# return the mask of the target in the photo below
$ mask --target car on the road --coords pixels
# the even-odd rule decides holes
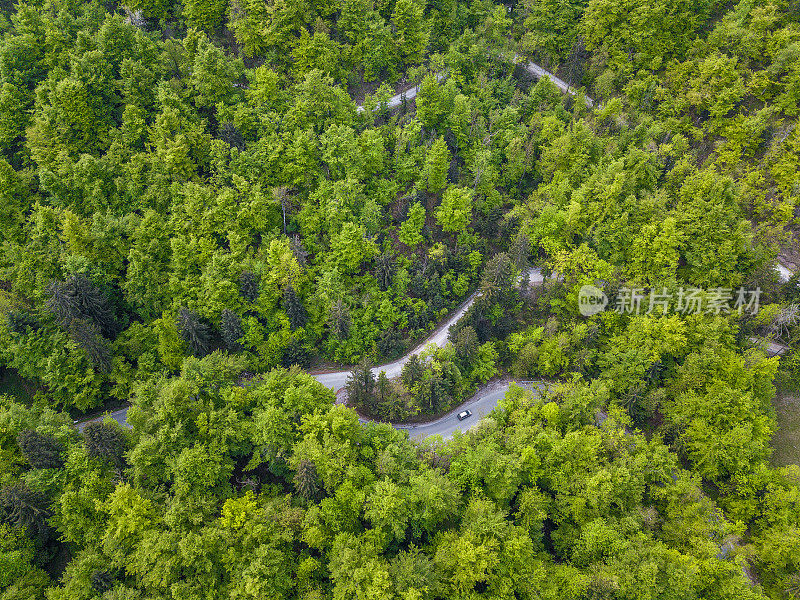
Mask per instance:
[[[473,414],[470,410],[465,410],[459,413],[458,412],[457,418],[458,418],[460,422],[468,418]]]

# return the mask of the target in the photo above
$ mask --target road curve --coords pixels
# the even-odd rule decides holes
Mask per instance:
[[[393,96],[386,102],[386,106],[390,109],[393,109],[401,105],[403,100],[403,96],[405,96],[406,101],[410,101],[416,98],[420,85],[416,85]],[[356,109],[359,114],[365,110],[360,104]],[[440,81],[446,77],[442,74],[437,74],[437,80]]]
[[[563,92],[573,96],[577,95],[578,91],[556,76],[542,67],[532,62],[526,62],[522,66],[538,79],[545,77],[547,77]],[[587,96],[585,96],[586,104],[591,109],[594,105],[594,100]],[[518,57],[515,53],[514,62],[517,63]]]
[[[454,409],[451,413],[435,421],[414,426],[394,424],[395,429],[407,430],[412,438],[423,438],[438,434],[448,439],[456,430],[465,431],[472,427],[495,408],[508,390],[509,383],[500,385],[492,384],[479,388],[474,396]],[[377,375],[383,370],[389,378],[399,376],[410,356],[421,353],[430,343],[441,348],[448,342],[449,328],[460,319],[474,302],[477,296],[477,292],[471,295],[458,309],[429,336],[403,357],[390,363],[374,367],[372,372]],[[312,374],[315,379],[335,392],[344,388],[351,371],[345,370],[336,372]],[[123,426],[129,426],[126,420],[128,407],[108,413],[111,417]],[[533,268],[527,271],[530,284],[540,284],[545,280],[539,269]],[[765,351],[770,355],[783,354],[785,347],[769,341],[765,346]],[[776,267],[782,281],[787,281],[794,273],[779,262]],[[74,422],[79,432],[90,422],[102,420],[103,416],[99,416]],[[458,421],[456,414],[467,407],[473,412],[473,416],[464,421]]]
[[[447,320],[440,324],[435,331],[413,349],[401,358],[390,363],[373,367],[373,373],[377,376],[382,370],[390,378],[399,377],[403,367],[412,355],[416,355],[432,344],[438,347],[444,347],[448,341],[450,327],[463,317],[479,295],[476,291],[454,311]],[[418,426],[416,431],[424,436],[438,434],[449,437],[455,429],[466,430],[476,422],[480,411],[487,415],[496,405],[498,401],[505,393],[489,392],[486,397],[482,397],[483,387],[473,398],[459,407],[475,404],[478,410],[468,421],[460,422],[455,417],[456,411],[437,421]],[[335,372],[310,374],[318,381],[336,393],[345,386],[351,371],[350,369]],[[526,273],[529,284],[540,284],[545,280],[539,268],[530,268]],[[126,407],[109,413],[111,417],[123,426],[128,426],[126,419],[129,407]],[[103,415],[74,422],[80,432],[88,423],[101,420]]]
[[[526,389],[541,392],[547,384],[543,382],[535,381],[515,381],[511,380],[489,384],[480,388],[473,397],[463,403],[444,416],[434,421],[417,425],[392,424],[395,429],[407,431],[411,439],[423,439],[431,436],[438,435],[447,440],[457,431],[465,431],[475,426],[498,406],[499,401],[504,398],[512,383]],[[473,414],[463,421],[458,421],[457,414],[468,408]]]
[[[449,328],[461,319],[477,298],[478,292],[474,293],[455,310],[448,319],[438,326],[436,330],[413,349],[401,358],[390,363],[373,367],[372,371],[377,377],[383,370],[389,378],[399,377],[403,367],[412,355],[418,355],[427,347],[432,344],[438,347],[443,347],[448,342]],[[351,370],[328,373],[312,374],[315,379],[336,393],[345,386]],[[529,284],[541,284],[544,279],[540,269],[532,268],[527,271]]]
[[[492,410],[508,390],[508,383],[494,390],[492,386],[480,388],[472,398],[455,409],[449,414],[436,421],[416,426],[394,425],[399,429],[407,429],[412,437],[422,438],[434,435],[449,437],[457,430],[466,431]],[[391,378],[399,376],[410,356],[421,353],[430,343],[442,348],[447,343],[450,327],[460,319],[474,302],[477,292],[469,297],[458,309],[427,338],[411,351],[401,358],[393,362],[372,368],[377,376],[382,370]],[[575,96],[578,92],[562,80],[532,61],[522,65],[532,74],[538,78],[547,76],[562,92]],[[345,387],[350,370],[326,373],[312,374],[315,379],[335,392]],[[394,108],[400,105],[404,95],[407,101],[416,98],[419,86],[415,86],[390,98],[387,102],[388,108]],[[127,418],[128,406],[109,413],[112,418],[122,425],[128,427]],[[781,281],[787,282],[793,274],[785,265],[777,263],[776,267]],[[540,270],[534,268],[528,271],[530,284],[540,284],[544,281]],[[90,422],[102,420],[103,415],[74,422],[79,432]],[[456,414],[466,407],[473,411],[473,416],[464,421],[457,421]],[[589,107],[594,106],[594,101],[586,95],[586,102]],[[440,81],[445,77],[439,73],[436,78]],[[358,105],[357,112],[363,112],[364,108]],[[518,57],[515,53],[514,62],[518,63]]]

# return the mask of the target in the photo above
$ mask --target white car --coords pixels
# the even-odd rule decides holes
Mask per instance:
[[[458,418],[460,422],[468,418],[473,414],[470,410],[465,410],[459,413],[458,412],[457,418]]]

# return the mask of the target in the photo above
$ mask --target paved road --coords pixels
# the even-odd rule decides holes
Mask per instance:
[[[386,104],[389,109],[395,108],[401,105],[404,94],[407,101],[412,101],[416,96],[420,86],[417,85],[391,97]],[[437,74],[437,80],[440,81],[446,77],[442,74]],[[356,110],[360,113],[364,111],[364,107],[359,105]]]
[[[466,431],[493,409],[509,388],[506,384],[501,390],[480,389],[474,398],[468,401],[440,420],[411,428],[403,426],[397,427],[408,429],[413,437],[425,437],[433,435],[451,436],[456,429]],[[439,347],[446,345],[449,333],[449,327],[459,320],[474,302],[477,294],[473,294],[430,336],[402,358],[390,363],[372,368],[376,376],[383,370],[389,378],[398,377],[410,356],[421,353],[426,346],[432,343]],[[529,72],[538,78],[546,76],[563,92],[575,96],[578,92],[562,80],[540,66],[532,62],[528,62],[523,65]],[[311,375],[324,385],[336,392],[345,387],[350,371],[335,372],[315,374]],[[408,101],[416,97],[419,87],[416,86],[389,99],[387,103],[390,109],[401,105],[403,94]],[[128,407],[110,413],[111,417],[124,426],[128,426],[126,419]],[[544,278],[538,269],[531,269],[528,273],[531,284],[541,284]],[[783,282],[788,281],[793,272],[779,262],[776,267]],[[474,412],[473,416],[463,422],[457,421],[456,414],[465,408],[470,408]],[[75,423],[80,431],[89,422],[102,419],[102,417],[95,418]],[[782,348],[773,348],[771,343],[768,351],[778,353]],[[586,101],[589,107],[594,106],[594,101],[587,96]],[[436,77],[441,81],[445,75],[440,74]],[[357,106],[358,113],[364,110],[362,106]],[[518,61],[518,56],[514,55],[514,62]]]
[[[562,80],[540,66],[532,62],[526,62],[523,66],[532,74],[539,79],[546,76],[563,92],[571,95],[575,95],[579,92]],[[594,101],[589,97],[585,95],[586,103],[591,109],[594,105]],[[517,62],[518,58],[516,54],[513,62]]]
[[[493,384],[480,388],[473,397],[439,420],[415,426],[395,425],[397,429],[408,430],[411,438],[423,438],[433,435],[440,435],[444,438],[448,438],[457,430],[465,431],[472,427],[495,408],[508,389],[509,384]],[[376,376],[383,370],[390,378],[399,376],[410,356],[421,353],[430,343],[441,348],[448,342],[449,328],[460,319],[474,302],[477,296],[477,292],[469,297],[458,309],[429,336],[403,357],[391,363],[374,367],[373,371]],[[345,386],[351,371],[345,370],[336,372],[312,374],[315,379],[335,392],[341,391]],[[788,348],[775,342],[751,338],[754,342],[763,343],[765,351],[771,356],[783,354]],[[527,272],[530,284],[541,284],[544,279],[540,269],[532,268]],[[110,413],[111,417],[124,426],[128,426],[126,419],[128,407]],[[783,265],[778,264],[776,268],[781,275],[781,279],[787,281],[793,273]],[[456,414],[466,408],[472,410],[473,416],[463,421],[458,421]],[[81,431],[88,422],[103,419],[102,416],[76,423],[76,427]],[[541,384],[521,383],[524,387]]]
[[[579,92],[559,78],[536,63],[530,62],[526,62],[522,66],[538,79],[543,77],[547,77],[563,92],[574,96]],[[415,86],[392,97],[387,101],[387,105],[390,110],[401,105],[404,94],[407,102],[415,98],[419,90],[419,86]],[[586,103],[590,108],[594,106],[594,101],[586,95]],[[436,78],[440,81],[446,77],[442,74],[438,74]],[[357,106],[357,112],[364,112],[363,106]],[[519,57],[515,54],[513,62],[518,63]]]
[[[413,349],[400,359],[390,363],[373,367],[372,371],[377,376],[382,370],[390,378],[399,377],[403,367],[412,355],[419,355],[428,345],[433,344],[438,347],[443,347],[448,342],[449,328],[463,316],[474,302],[477,296],[477,292],[469,297],[460,307],[429,336]],[[350,370],[336,372],[315,374],[311,375],[324,385],[336,392],[345,387],[347,379],[350,374]],[[544,279],[540,269],[532,268],[527,271],[530,285],[540,285]]]
[[[129,407],[110,412],[110,416],[120,424],[126,427],[130,427],[126,419]],[[101,413],[101,415],[82,420],[75,421],[74,423],[77,429],[82,432],[86,425],[93,422],[98,422],[102,421],[105,415]]]
[[[449,327],[460,319],[472,304],[476,297],[474,293],[451,316],[446,322],[439,326],[435,332],[410,352],[399,360],[372,368],[375,375],[384,370],[389,378],[400,376],[403,367],[411,355],[418,354],[429,344],[433,343],[440,347],[446,345]],[[468,421],[460,422],[455,417],[456,412],[436,422],[417,427],[414,431],[413,437],[423,437],[436,434],[449,436],[457,429],[466,430],[479,420],[482,410],[486,415],[497,405],[497,401],[506,393],[492,392],[483,398],[485,405],[481,403],[474,415]],[[336,392],[345,387],[350,370],[312,375],[319,381]],[[556,76],[534,63],[529,62],[524,65],[536,78],[549,77],[559,89],[574,96],[577,92]],[[387,103],[390,109],[401,105],[403,94],[408,101],[416,97],[419,87],[416,86],[390,98]],[[129,426],[126,420],[128,407],[110,413],[111,417],[124,426]],[[530,284],[540,284],[544,279],[539,269],[530,269],[529,274]],[[88,422],[101,420],[103,416],[99,416],[75,422],[77,429],[82,430]],[[587,97],[587,104],[593,107],[593,101]],[[445,77],[439,73],[436,78],[440,81]],[[356,110],[361,113],[364,109],[359,105]],[[518,60],[515,54],[514,61]]]
[[[400,425],[394,425],[395,429],[408,431],[411,438],[422,439],[439,434],[444,439],[450,438],[455,431],[465,431],[475,426],[486,416],[497,407],[500,400],[504,398],[511,384],[514,383],[526,389],[541,391],[545,385],[543,382],[521,382],[512,381],[500,383],[491,384],[482,388],[471,398],[440,419],[427,423],[414,426]],[[457,414],[468,408],[473,414],[463,421],[458,421]]]

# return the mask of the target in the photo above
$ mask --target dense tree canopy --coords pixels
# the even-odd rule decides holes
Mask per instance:
[[[776,256],[796,263],[800,190],[800,15],[795,1],[525,0],[504,5],[487,0],[341,0],[334,3],[239,0],[136,0],[128,3],[51,0],[0,4],[0,600],[284,598],[322,599],[631,598],[719,599],[796,598],[800,589],[800,472],[769,460],[778,422],[773,398],[800,390],[800,335],[797,275],[783,284],[774,271]],[[417,440],[381,421],[422,421],[451,411],[488,382],[503,376],[548,382],[535,393],[514,386],[491,415],[450,439]],[[405,355],[467,298],[474,299],[441,347],[429,345],[389,376],[379,365]],[[351,369],[345,407],[304,369]],[[591,316],[578,310],[584,285],[603,291],[608,309]],[[75,427],[74,417],[128,405],[126,427],[109,418]],[[579,92],[571,94],[525,67],[529,59],[543,64]],[[768,358],[760,339],[781,343],[783,356]]]

